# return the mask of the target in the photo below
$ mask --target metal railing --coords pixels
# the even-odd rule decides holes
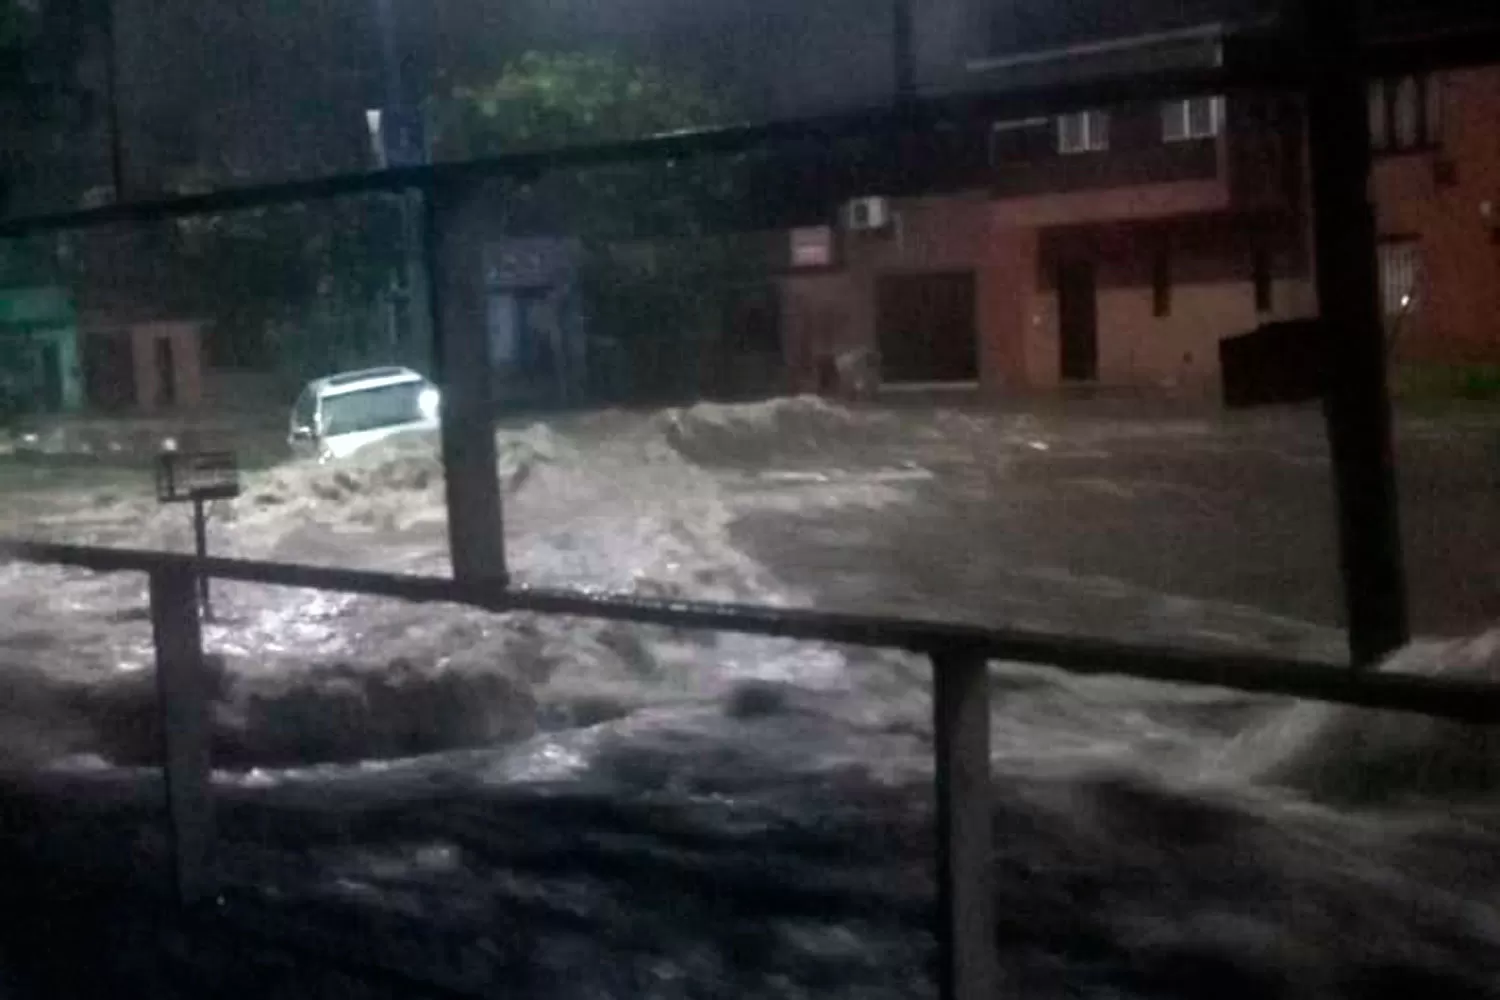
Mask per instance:
[[[0,237],[167,219],[383,191],[423,191],[429,304],[445,395],[443,450],[454,579],[418,578],[383,573],[19,541],[0,541],[0,558],[148,577],[176,887],[183,900],[204,899],[216,885],[209,684],[199,614],[199,580],[213,579],[518,611],[906,650],[929,657],[932,664],[941,994],[944,999],[994,997],[999,983],[991,870],[989,663],[996,660],[1043,664],[1071,672],[1211,686],[1488,724],[1500,722],[1500,685],[1330,667],[1326,664],[1118,644],[1060,635],[786,609],[605,596],[513,586],[505,580],[494,440],[485,410],[485,353],[471,316],[475,232],[462,203],[482,182],[604,164],[729,153],[854,136],[917,137],[945,125],[1251,88],[1298,90],[1308,96],[1322,320],[1336,331],[1341,376],[1328,386],[1328,419],[1339,498],[1343,563],[1355,667],[1366,666],[1405,636],[1382,351],[1373,304],[1373,238],[1365,196],[1369,147],[1364,134],[1364,75],[1489,60],[1493,33],[1353,45],[1351,0],[1300,4],[1310,44],[1289,51],[1318,59],[1292,58],[1276,39],[1227,40],[1222,66],[985,93],[902,99],[899,108],[530,152],[490,160],[404,168],[0,220]]]
[[[1041,664],[1078,674],[1107,675],[1217,687],[1490,724],[1500,722],[1500,685],[1395,673],[1361,673],[1318,662],[1120,644],[1038,632],[1001,630],[897,618],[618,596],[333,568],[187,556],[182,554],[19,541],[0,542],[0,557],[107,573],[138,572],[148,576],[176,889],[185,903],[205,899],[217,892],[211,741],[211,684],[205,667],[199,612],[200,578],[323,590],[428,603],[459,604],[497,612],[529,612],[910,651],[930,657],[933,673],[933,716],[937,843],[938,938],[942,955],[941,994],[944,999],[994,996],[998,980],[991,859],[989,666],[992,660]]]

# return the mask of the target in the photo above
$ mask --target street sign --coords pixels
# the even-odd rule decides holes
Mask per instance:
[[[233,452],[191,452],[163,451],[158,455],[157,472],[157,498],[161,503],[200,502],[236,498],[241,494],[237,458]]]
[[[241,494],[237,456],[231,451],[180,452],[171,447],[159,453],[157,463],[157,496],[160,503],[192,503],[195,550],[200,559],[207,557],[207,503],[214,500],[234,499]],[[213,621],[213,615],[207,575],[199,575],[198,584],[202,613],[205,620]]]

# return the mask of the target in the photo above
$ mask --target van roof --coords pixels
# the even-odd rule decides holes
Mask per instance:
[[[335,374],[315,381],[312,387],[317,394],[325,396],[340,395],[367,389],[422,381],[422,376],[411,369],[398,366],[387,366]]]

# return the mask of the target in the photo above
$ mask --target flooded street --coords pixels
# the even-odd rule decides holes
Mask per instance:
[[[550,997],[908,997],[932,990],[930,679],[926,662],[902,654],[218,584],[222,621],[205,629],[216,675],[215,741],[224,865],[231,882],[283,900],[383,914],[429,929],[452,947],[393,938],[371,949],[406,970],[474,994]],[[1336,661],[1343,655],[1330,471],[1314,413],[1137,420],[1117,413],[851,410],[807,399],[646,415],[597,414],[500,432],[509,552],[517,581],[609,591],[866,611]],[[1044,998],[1253,998],[1500,997],[1500,825],[1491,782],[1500,750],[1490,735],[1409,719],[997,663],[993,701],[998,942],[1008,995]],[[148,765],[158,754],[144,581],[9,564],[0,568],[1,755],[19,795],[53,825],[7,828],[46,863],[125,871],[162,852]],[[1398,666],[1431,672],[1492,676],[1500,660],[1500,518],[1500,431],[1495,423],[1402,422],[1403,502],[1419,642]],[[236,555],[425,573],[446,572],[441,476],[429,442],[414,441],[328,468],[284,466],[248,477],[245,497],[217,511],[213,546]],[[6,530],[61,540],[186,549],[186,516],[120,484],[50,497],[29,488]],[[191,987],[141,974],[155,996],[196,995]]]

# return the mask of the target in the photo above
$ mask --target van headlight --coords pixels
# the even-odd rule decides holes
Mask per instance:
[[[437,420],[439,415],[441,406],[441,393],[436,387],[426,387],[418,395],[418,408],[423,418],[429,420]]]

